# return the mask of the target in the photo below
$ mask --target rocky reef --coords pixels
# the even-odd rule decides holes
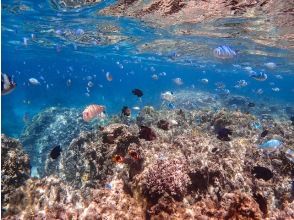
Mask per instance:
[[[287,219],[294,219],[294,204],[293,181],[294,175],[293,152],[294,141],[293,126],[290,120],[278,121],[272,118],[260,119],[253,115],[236,111],[207,109],[189,110],[178,109],[170,110],[157,110],[147,106],[141,111],[136,120],[132,120],[126,125],[121,117],[113,117],[106,126],[101,126],[96,130],[80,133],[61,154],[61,158],[55,164],[58,168],[57,176],[51,176],[40,179],[31,179],[17,189],[11,196],[3,219],[26,218],[85,219],[97,218],[122,219]],[[272,151],[262,148],[261,144],[272,139],[277,139],[283,144],[280,148]],[[220,138],[221,135],[228,135],[228,138]]]
[[[12,195],[17,188],[24,184],[24,183],[30,176],[30,163],[29,156],[23,151],[22,146],[16,139],[12,139],[2,134],[1,137],[1,193],[2,207],[1,212],[6,209],[6,206],[9,201],[10,196]]]
[[[49,160],[49,154],[53,147],[59,145],[63,148],[67,148],[73,138],[77,137],[81,131],[89,131],[96,125],[92,124],[88,124],[83,121],[80,111],[76,109],[60,108],[51,107],[41,112],[33,118],[31,122],[26,126],[20,138],[20,140],[23,145],[25,150],[30,156],[31,164],[34,169],[34,174],[37,177],[44,176],[46,172],[46,174],[52,174],[47,172],[44,166],[44,161]],[[49,171],[54,173],[52,167]]]

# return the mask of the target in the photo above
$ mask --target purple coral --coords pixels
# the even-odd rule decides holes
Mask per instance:
[[[188,185],[191,183],[190,177],[188,175],[188,171],[186,163],[179,159],[173,159],[171,160],[167,159],[165,160],[159,160],[153,165],[149,169],[144,179],[144,184],[143,182],[145,193],[152,199],[160,197],[166,193],[176,198],[182,198],[186,194]]]

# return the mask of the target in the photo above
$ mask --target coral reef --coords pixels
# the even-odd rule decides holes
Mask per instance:
[[[7,219],[28,215],[37,217],[92,219],[90,218],[131,219],[262,219],[269,218],[276,219],[280,217],[287,219],[294,219],[294,214],[292,210],[294,202],[293,188],[294,162],[286,156],[286,151],[293,148],[294,139],[293,128],[290,120],[276,120],[272,118],[259,118],[249,113],[244,113],[237,111],[207,109],[189,110],[178,109],[174,110],[156,110],[147,105],[139,114],[136,120],[131,121],[126,125],[123,118],[115,117],[110,120],[108,125],[93,131],[83,132],[70,143],[57,162],[58,168],[58,177],[48,177],[38,180],[29,180],[16,191],[14,195],[10,195],[10,200],[6,214]],[[279,139],[283,144],[281,148],[273,152],[269,152],[259,147],[261,143],[272,138]],[[218,128],[227,128],[230,132],[229,140],[219,139]],[[169,130],[158,128],[159,121],[169,121]],[[147,130],[147,137],[152,133],[156,134],[156,138],[140,138],[142,134],[142,127]],[[264,128],[269,132],[264,136],[260,136]]]
[[[31,122],[25,128],[20,138],[21,143],[23,144],[24,148],[29,155],[30,156],[31,164],[38,172],[37,176],[43,176],[46,174],[50,174],[55,173],[56,161],[50,159],[48,156],[53,147],[59,144],[63,150],[69,145],[73,138],[77,137],[81,131],[91,130],[95,125],[84,122],[80,111],[75,109],[61,108],[57,108],[53,107],[45,110],[41,112],[33,118]],[[50,167],[45,169],[44,161],[47,161],[47,166]]]
[[[153,199],[161,196],[166,193],[173,196],[178,198],[182,198],[186,194],[188,186],[191,183],[190,178],[188,175],[188,166],[183,161],[176,159],[169,160],[168,158],[163,160],[159,160],[154,164],[150,166],[144,178],[143,183],[144,190],[148,196]]]
[[[17,140],[9,138],[2,134],[1,137],[1,190],[2,210],[1,212],[5,209],[11,195],[15,190],[18,187],[24,184],[24,183],[30,176],[30,163],[29,156],[23,151],[22,146]]]

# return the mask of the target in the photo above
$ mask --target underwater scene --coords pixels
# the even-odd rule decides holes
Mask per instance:
[[[101,219],[105,220],[116,219],[187,219],[212,220],[225,219],[294,219],[294,25],[293,0],[225,0],[221,1],[167,0],[50,0],[43,1],[24,0],[2,0],[1,5],[1,58],[1,219]]]

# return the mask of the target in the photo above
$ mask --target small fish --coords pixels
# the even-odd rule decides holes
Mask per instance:
[[[263,94],[263,90],[261,89],[254,90],[256,89],[252,90],[255,94],[259,95]]]
[[[251,72],[249,76],[254,79],[260,81],[264,81],[268,78],[266,73],[260,72],[261,73]]]
[[[132,93],[138,97],[142,97],[143,96],[143,92],[139,89],[136,89],[132,90]]]
[[[122,115],[129,117],[131,114],[131,109],[126,106],[123,107],[121,113],[122,111]]]
[[[112,75],[108,72],[106,74],[106,78],[108,81],[112,81],[113,79]]]
[[[278,149],[282,146],[283,143],[279,140],[275,139],[270,139],[272,140],[269,140],[265,142],[258,146],[261,148],[268,151],[272,152]]]
[[[59,145],[55,146],[51,151],[50,156],[52,159],[57,159],[60,155],[62,151],[61,147],[59,146],[61,145]]]
[[[268,133],[269,131],[265,129],[260,135],[260,137],[264,138]]]
[[[202,80],[201,78],[201,83],[206,84],[208,84],[209,80],[207,78],[203,78]]]
[[[159,78],[157,74],[154,74],[150,77],[154,80],[158,80]]]
[[[261,130],[262,128],[262,126],[260,122],[258,121],[253,122],[251,123],[251,127],[253,127],[255,129]]]
[[[223,89],[227,86],[222,82],[216,82],[215,85],[218,89]]]
[[[86,32],[82,29],[80,28],[76,30],[75,33],[75,34],[79,36],[84,34]]]
[[[232,139],[227,135],[232,135],[232,130],[227,128],[223,128],[225,127],[218,129],[217,132],[217,138],[223,141],[229,141]]]
[[[29,81],[32,85],[38,85],[41,83],[35,78],[30,78]]]
[[[213,54],[216,58],[223,59],[229,59],[233,58],[237,55],[235,51],[230,48],[229,46],[223,45],[218,47],[213,50]]]
[[[178,125],[178,122],[176,120],[172,119],[170,119],[169,122],[171,125],[176,126]]]
[[[173,82],[177,85],[183,85],[184,82],[183,81],[181,78],[177,78],[173,79]]]
[[[278,79],[283,79],[283,76],[281,75],[276,75],[274,76]]]
[[[277,65],[276,64],[272,62],[269,62],[264,64],[268,69],[275,69]]]
[[[69,87],[71,87],[72,83],[71,79],[68,79],[66,82],[66,86]]]
[[[29,39],[25,37],[23,39],[23,43],[26,47],[28,45],[28,41]]]
[[[281,91],[280,90],[278,87],[274,87],[273,89],[272,87],[272,91],[277,92]]]
[[[135,106],[131,109],[138,111],[140,110],[140,107],[136,106]]]
[[[229,95],[230,94],[230,90],[228,89],[216,89],[216,92],[221,96],[225,97]]]
[[[167,91],[163,93],[161,93],[161,99],[163,99],[163,100],[171,102],[175,100],[176,97],[175,97],[171,91]]]
[[[244,80],[240,80],[236,82],[238,83],[235,85],[235,88],[241,88],[246,86],[249,84]]]
[[[255,107],[255,103],[249,102],[248,105],[248,107],[252,108],[250,107]]]
[[[293,164],[294,162],[294,150],[288,149],[287,149],[285,153],[286,158],[292,162]]]
[[[89,81],[87,85],[89,88],[93,87],[94,85],[95,84],[91,81]]]
[[[168,103],[168,108],[171,109],[175,109],[176,108],[175,104],[172,103]]]
[[[11,77],[6,74],[1,73],[1,95],[6,95],[10,93],[16,88],[16,84],[11,78]]]
[[[87,122],[89,122],[93,119],[97,117],[100,118],[105,118],[105,113],[104,115],[105,107],[100,105],[93,104],[88,106],[87,106],[83,112],[82,114],[83,116],[83,120]]]

